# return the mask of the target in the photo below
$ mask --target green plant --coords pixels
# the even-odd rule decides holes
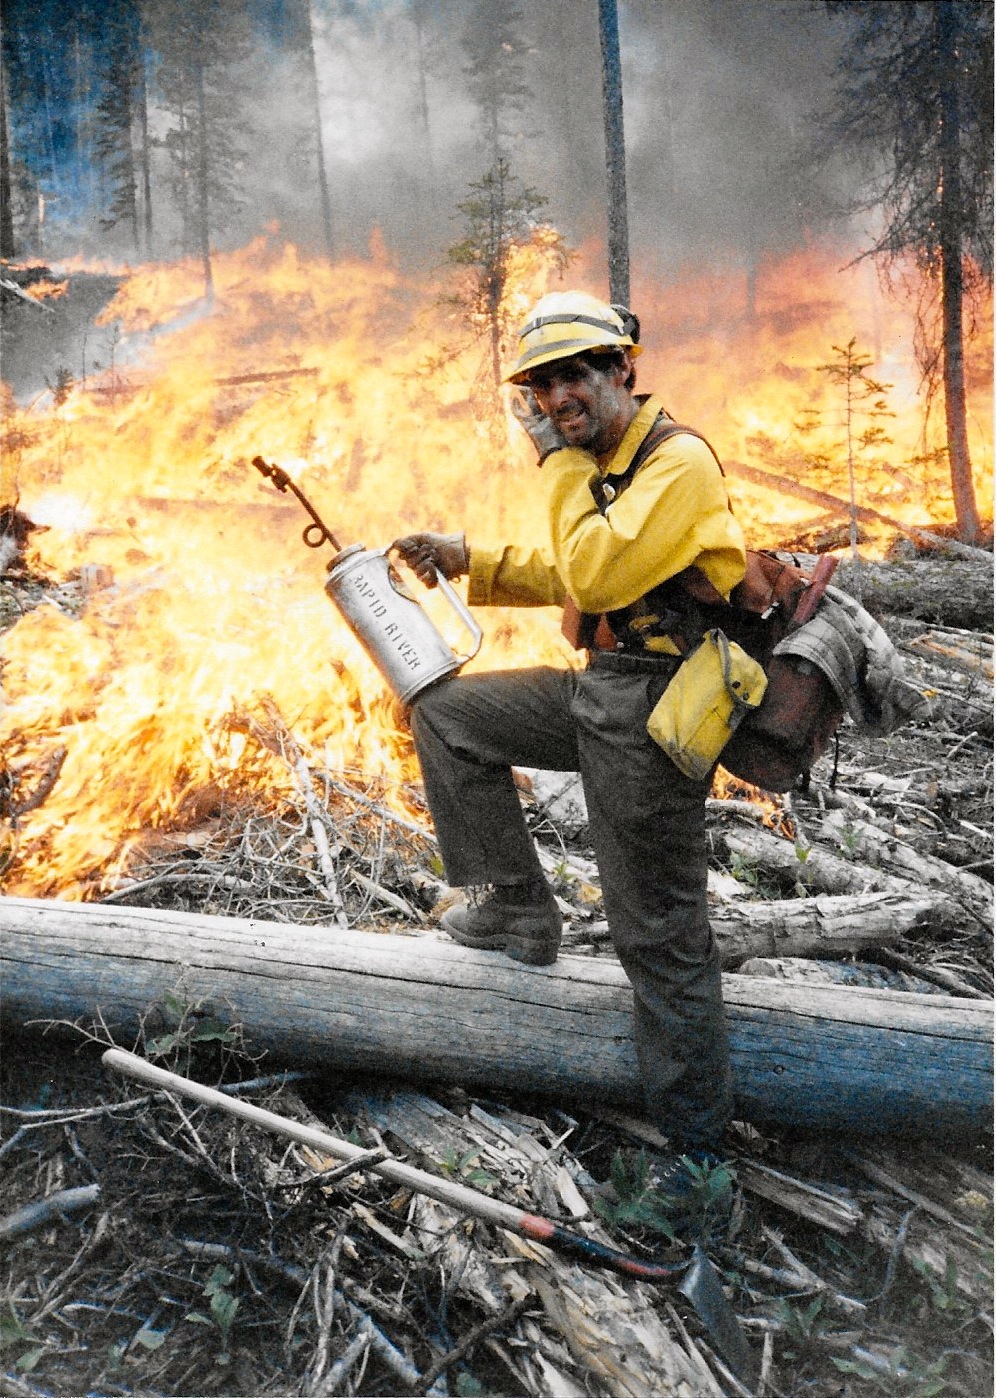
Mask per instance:
[[[947,1256],[944,1271],[941,1275],[923,1259],[911,1258],[913,1266],[926,1282],[930,1292],[931,1304],[933,1309],[955,1315],[969,1312],[973,1309],[958,1287],[958,1271],[954,1258]]]
[[[819,372],[826,374],[832,383],[842,389],[844,398],[842,426],[846,451],[850,507],[850,539],[852,554],[856,557],[858,537],[857,528],[857,470],[861,460],[870,468],[878,464],[878,460],[867,454],[874,448],[881,448],[891,443],[882,426],[882,420],[896,416],[887,406],[885,396],[893,386],[871,378],[866,372],[873,362],[871,357],[856,350],[856,340],[853,336],[846,346],[832,346],[836,359],[829,363],[818,366]]]
[[[553,227],[542,219],[540,211],[547,201],[544,195],[522,185],[503,156],[499,156],[484,177],[470,184],[470,197],[456,205],[464,220],[465,237],[447,250],[448,263],[463,270],[459,288],[444,301],[459,314],[474,337],[485,336],[489,343],[492,379],[496,393],[500,386],[502,349],[518,320],[519,307],[509,307],[506,296],[516,249],[531,243],[553,270],[563,271],[572,256],[565,241]]]
[[[947,1355],[930,1363],[899,1345],[883,1356],[869,1351],[854,1351],[854,1359],[844,1359],[832,1355],[832,1362],[839,1371],[851,1374],[873,1383],[882,1392],[891,1395],[900,1393],[909,1398],[935,1398],[947,1389],[948,1383],[945,1373],[948,1361]]]
[[[726,1207],[731,1197],[735,1176],[734,1168],[725,1162],[700,1164],[683,1155],[684,1165],[691,1183],[689,1201],[692,1207],[708,1215],[717,1209]]]
[[[485,1191],[498,1183],[497,1177],[475,1163],[480,1155],[480,1149],[474,1149],[462,1154],[456,1148],[448,1147],[439,1163],[444,1172]]]
[[[775,1317],[783,1327],[785,1335],[790,1344],[803,1351],[822,1335],[824,1327],[823,1306],[825,1297],[821,1294],[815,1297],[806,1305],[797,1305],[784,1298],[778,1300],[775,1310]],[[786,1349],[783,1353],[783,1358],[791,1360],[799,1358],[798,1349]]]
[[[56,406],[61,406],[71,394],[75,386],[74,374],[68,368],[62,367],[57,370],[54,385],[46,377],[46,382],[53,394],[53,399]]]
[[[755,857],[744,855],[734,852],[731,857],[730,872],[737,881],[745,884],[749,887],[756,890],[759,884],[759,862]]]
[[[621,1151],[615,1151],[610,1170],[610,1184],[615,1198],[597,1198],[595,1202],[596,1211],[611,1226],[623,1228],[637,1227],[661,1234],[671,1241],[675,1239],[675,1231],[660,1197],[653,1188],[650,1170],[650,1159],[642,1149],[628,1166]]]
[[[841,826],[838,842],[838,847],[845,858],[852,859],[856,858],[860,842],[861,828],[848,823]]]
[[[147,1055],[151,1058],[163,1058],[172,1055],[185,1056],[188,1061],[195,1046],[213,1042],[227,1048],[237,1042],[238,1034],[236,1029],[211,1016],[201,1016],[201,1005],[184,1001],[172,992],[166,992],[163,998],[166,1017],[175,1026],[166,1032],[148,1041],[145,1046]]]
[[[47,1346],[29,1327],[23,1325],[9,1301],[6,1311],[0,1314],[0,1353],[5,1354],[9,1350],[22,1349],[15,1362],[16,1368],[22,1372],[29,1372],[33,1370],[46,1351]]]
[[[199,1311],[190,1312],[184,1317],[187,1321],[198,1324],[214,1325],[217,1330],[221,1345],[216,1361],[219,1365],[227,1365],[230,1361],[229,1344],[232,1330],[240,1302],[229,1288],[234,1280],[234,1273],[219,1263],[211,1273],[202,1293],[209,1302],[209,1316]]]
[[[813,873],[808,863],[812,851],[810,846],[802,844],[797,840],[794,846],[795,856],[799,866],[799,870],[794,883],[795,896],[804,897],[808,896],[812,888]]]

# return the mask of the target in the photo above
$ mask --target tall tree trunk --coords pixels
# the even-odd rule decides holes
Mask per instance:
[[[147,86],[144,50],[138,56],[136,67],[136,98],[138,109],[140,132],[140,143],[139,160],[141,179],[143,215],[143,250],[146,257],[151,257],[152,249],[153,217],[152,205],[150,144],[148,114],[148,90]]]
[[[630,275],[621,66],[618,29],[617,0],[599,0],[599,13],[607,180],[608,270],[611,302],[629,307],[630,298]]]
[[[303,16],[307,58],[312,99],[317,155],[317,169],[323,230],[327,255],[332,258],[334,254],[332,208],[326,170],[319,85],[313,34],[310,0],[303,0]]]
[[[199,63],[195,71],[196,91],[198,111],[198,142],[197,197],[199,238],[205,285],[205,299],[212,300],[214,295],[213,276],[210,249],[210,236],[208,178],[209,166],[207,146],[207,127],[206,100],[203,68]]]
[[[6,96],[2,65],[0,63],[0,258],[11,260],[15,257],[15,244],[11,198],[10,157],[6,111]]]
[[[970,544],[978,539],[980,524],[975,497],[967,433],[963,325],[964,291],[962,253],[964,214],[959,145],[960,101],[958,86],[957,22],[952,0],[940,0],[935,10],[935,29],[943,73],[941,91],[939,236],[942,271],[943,352],[946,427],[952,487],[959,537]]]
[[[427,66],[425,46],[424,17],[420,3],[416,0],[412,8],[412,17],[416,35],[417,104],[418,116],[423,135],[426,164],[425,173],[432,182],[435,174],[430,116],[428,99]]]

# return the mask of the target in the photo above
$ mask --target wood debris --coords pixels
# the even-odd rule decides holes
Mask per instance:
[[[185,998],[182,985],[150,995],[123,1045],[208,1083],[244,1084],[253,1101],[356,1140],[366,1155],[346,1168],[179,1101],[105,1079],[97,1053],[123,1033],[113,1005],[61,1032],[6,1028],[0,1082],[5,1214],[0,1230],[9,1301],[2,1357],[4,1392],[23,1393],[607,1395],[816,1395],[992,1391],[992,1169],[986,1139],[930,1140],[741,1120],[731,1132],[732,1217],[708,1248],[755,1353],[757,1381],[749,1391],[727,1369],[695,1314],[676,1289],[620,1279],[387,1183],[370,1168],[387,1152],[639,1255],[668,1258],[686,1251],[640,1203],[640,1160],[667,1145],[633,1102],[614,1106],[522,1091],[506,1060],[473,1085],[425,1081],[436,1034],[424,1019],[386,1079],[305,1063],[294,1081],[260,1060],[224,1004]],[[904,1013],[983,1015],[992,996],[992,636],[951,623],[949,615],[882,618],[934,708],[930,722],[875,741],[844,727],[838,752],[820,761],[808,790],[774,800],[736,785],[709,802],[712,915],[734,989],[753,984],[751,1005],[785,986],[859,1006],[879,994]],[[243,919],[320,939],[366,937],[382,946],[443,947],[433,926],[443,888],[422,795],[333,769],[300,742],[286,716],[265,705],[231,717],[255,750],[284,765],[284,797],[265,808],[216,794],[169,831],[148,832],[116,886],[91,889],[108,915]],[[567,919],[565,950],[608,984],[616,974],[583,814],[524,773],[521,788],[542,859]],[[1,816],[13,830],[24,801],[43,803],[60,776],[56,749],[34,770],[0,771]],[[77,611],[92,578],[47,588],[10,573],[0,591],[6,621],[41,603]],[[452,1025],[466,1061],[484,1051],[485,1024],[472,1014]],[[280,1011],[292,1028],[305,1006],[304,989]],[[632,1185],[632,1199],[605,1189],[612,1179]],[[279,991],[281,968],[271,960],[268,982]],[[968,557],[941,566],[978,569]]]

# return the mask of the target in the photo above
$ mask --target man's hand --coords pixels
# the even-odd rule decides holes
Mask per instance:
[[[526,387],[512,399],[511,405],[514,416],[530,438],[537,451],[539,466],[554,451],[566,446],[566,442],[559,430],[551,420],[540,408],[533,393]]]
[[[430,588],[436,586],[437,572],[450,580],[463,576],[469,569],[469,553],[464,534],[417,533],[395,540],[391,546],[391,550],[396,550],[424,584]]]

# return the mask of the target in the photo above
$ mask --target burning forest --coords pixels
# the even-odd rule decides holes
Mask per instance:
[[[26,114],[31,27],[17,9],[10,103],[15,222],[4,230],[2,493],[0,497],[0,947],[3,1391],[14,1395],[380,1394],[976,1396],[992,1390],[993,675],[991,497],[991,312],[963,338],[961,437],[924,386],[922,340],[951,265],[906,251],[891,267],[923,292],[919,310],[857,254],[853,230],[768,228],[769,248],[725,258],[697,241],[681,214],[656,244],[648,233],[648,89],[633,40],[655,36],[653,6],[621,7],[625,81],[632,83],[630,303],[642,321],[637,385],[710,439],[748,544],[815,578],[820,565],[888,640],[906,721],[883,733],[847,714],[805,777],[773,793],[717,766],[706,805],[708,916],[722,971],[736,1109],[722,1160],[693,1166],[694,1228],[655,1191],[652,1168],[668,1144],[644,1108],[630,985],[615,952],[581,776],[516,767],[517,795],[564,930],[556,962],[532,966],[452,940],[440,921],[454,905],[408,717],[334,591],[330,566],[419,529],[544,550],[549,536],[533,450],[498,379],[529,309],[550,290],[620,286],[618,219],[601,227],[559,166],[547,199],[518,179],[508,153],[539,113],[562,141],[542,78],[554,60],[549,15],[521,45],[515,6],[491,17],[506,48],[488,109],[484,67],[468,67],[466,104],[488,175],[443,127],[441,69],[457,52],[432,6],[397,3],[372,27],[346,6],[308,7],[308,38],[277,54],[295,94],[259,161],[270,175],[310,77],[318,104],[319,234],[291,198],[198,243],[192,183],[177,224],[180,253],[87,244],[56,200],[44,217]],[[411,44],[419,149],[450,201],[464,237],[441,233],[438,208],[376,153],[376,118],[353,132],[357,202],[350,222],[323,177],[346,169],[320,105],[331,80]],[[461,675],[586,663],[564,640],[560,607],[467,606],[464,581],[450,604],[391,556],[390,585],[435,626]],[[142,20],[153,136],[178,91],[147,55],[167,52],[165,3]],[[763,38],[719,6],[709,43],[749,46]],[[483,54],[482,6],[461,0],[463,59]],[[194,177],[166,137],[149,141],[152,174]],[[253,92],[248,49],[204,47],[203,72],[237,62]],[[965,240],[965,291],[986,300],[986,263]],[[681,11],[674,52],[698,53],[701,20]],[[133,189],[135,237],[156,179]],[[132,6],[114,7],[131,44]],[[675,146],[670,188],[684,188]]]

